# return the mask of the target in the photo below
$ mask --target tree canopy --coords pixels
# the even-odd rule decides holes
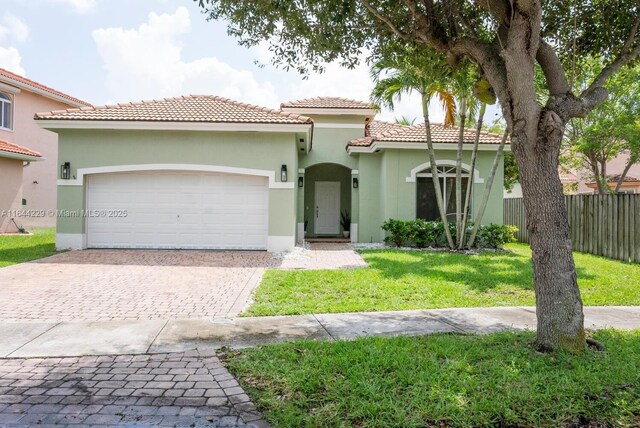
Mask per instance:
[[[275,65],[305,73],[322,70],[325,62],[338,61],[346,67],[353,67],[365,58],[376,60],[389,57],[390,51],[404,50],[407,45],[426,44],[446,55],[451,64],[463,57],[470,57],[486,75],[503,102],[509,97],[504,81],[506,77],[496,53],[508,42],[508,32],[514,18],[514,1],[504,0],[403,0],[363,0],[355,1],[333,0],[244,0],[196,0],[211,19],[227,19],[229,34],[238,38],[242,45],[249,46],[268,41]],[[571,2],[543,1],[539,45],[536,60],[543,68],[548,94],[557,96],[564,95],[571,90],[564,73],[571,74],[576,61],[586,55],[601,54],[611,59],[601,76],[580,94],[580,99],[563,109],[568,118],[585,115],[592,107],[607,97],[602,85],[612,73],[635,58],[640,51],[640,39],[637,35],[640,12],[640,0],[576,0]],[[517,2],[518,9],[525,12],[536,9],[537,0]]]

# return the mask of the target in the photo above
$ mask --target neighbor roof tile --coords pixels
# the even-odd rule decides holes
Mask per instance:
[[[34,89],[43,91],[60,98],[70,101],[74,104],[78,104],[87,106],[91,106],[91,104],[87,102],[71,96],[29,79],[11,72],[7,70],[0,68],[0,80],[9,84],[14,83],[20,84]]]
[[[2,154],[2,152],[29,156],[36,157],[41,157],[43,156],[39,153],[30,149],[1,140],[0,141],[0,157]]]

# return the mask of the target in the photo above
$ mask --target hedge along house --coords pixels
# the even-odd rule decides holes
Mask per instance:
[[[428,218],[434,210],[433,189],[426,183],[430,170],[421,127],[408,127],[374,120],[375,112],[369,104],[340,98],[320,97],[282,104],[278,111],[211,96],[189,96],[145,102],[57,111],[35,115],[40,126],[58,133],[60,172],[58,195],[57,248],[107,248],[289,250],[305,236],[305,222],[307,236],[330,237],[341,236],[340,213],[351,214],[351,241],[380,242],[385,238],[380,224],[387,218],[412,219],[421,216]],[[479,199],[501,136],[483,133],[476,171],[464,174],[475,182],[474,198]],[[439,169],[454,166],[457,129],[434,126],[434,131]],[[502,173],[498,173],[485,221],[502,223]],[[465,144],[465,163],[469,162],[471,144]],[[465,142],[472,143],[475,131],[465,133]],[[451,194],[451,185],[444,190],[447,201]],[[452,180],[445,172],[445,186]]]

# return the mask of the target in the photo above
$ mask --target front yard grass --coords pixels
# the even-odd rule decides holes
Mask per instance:
[[[638,427],[640,423],[640,330],[628,332],[608,330],[595,332],[594,337],[606,344],[606,351],[600,353],[589,350],[578,356],[563,353],[539,354],[530,345],[534,333],[501,333],[484,336],[431,335],[418,337],[372,338],[337,342],[307,341],[265,346],[239,351],[227,350],[223,356],[226,365],[237,378],[268,421],[279,427],[552,427]]]
[[[55,228],[48,228],[44,229],[31,229],[32,235],[6,235],[0,236],[0,268],[50,256],[56,254],[55,245]]]
[[[254,302],[244,315],[250,316],[420,309],[463,307],[535,305],[529,246],[521,244],[510,244],[506,247],[512,252],[486,253],[471,256],[444,252],[381,250],[361,252],[370,267],[348,270],[287,271],[283,270],[268,270],[255,293]],[[640,265],[622,262],[582,253],[575,253],[578,280],[585,305],[640,305]]]

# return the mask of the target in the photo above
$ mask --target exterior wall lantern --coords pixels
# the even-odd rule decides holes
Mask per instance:
[[[70,178],[71,173],[70,162],[65,162],[65,163],[61,165],[61,178],[67,180],[71,179]]]
[[[283,164],[281,167],[281,180],[282,182],[286,182],[288,177],[287,176],[287,166]]]
[[[302,188],[303,186],[304,188],[304,177],[300,176],[298,179],[298,187]]]
[[[353,177],[352,181],[353,183],[353,188],[356,189],[359,187],[359,179],[357,177]]]

